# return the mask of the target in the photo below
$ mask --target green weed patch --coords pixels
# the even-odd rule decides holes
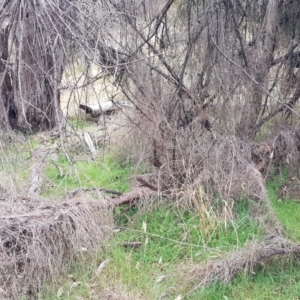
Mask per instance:
[[[64,195],[69,190],[81,188],[96,188],[94,187],[116,190],[121,192],[125,192],[129,189],[130,185],[128,178],[132,171],[132,167],[129,163],[123,164],[119,163],[109,156],[93,161],[78,161],[71,166],[66,157],[62,157],[57,160],[50,163],[45,172],[48,179],[48,185],[46,185],[43,194],[45,196],[50,195]]]
[[[283,226],[287,233],[289,238],[295,241],[300,241],[300,230],[299,226],[300,220],[300,206],[299,199],[290,199],[286,198],[282,199],[279,199],[279,191],[282,185],[288,184],[287,180],[287,174],[283,177],[277,177],[272,180],[268,185],[268,192],[269,198],[274,209]]]
[[[228,223],[226,228],[221,222],[207,241],[200,228],[200,218],[195,212],[187,211],[179,211],[173,207],[159,208],[148,214],[141,214],[133,218],[132,223],[127,227],[122,227],[120,231],[110,240],[102,256],[102,260],[109,258],[111,261],[104,273],[107,278],[113,278],[129,287],[133,287],[143,294],[144,299],[158,299],[175,284],[178,279],[177,269],[179,264],[190,263],[199,263],[212,255],[209,249],[214,249],[215,254],[219,252],[228,251],[234,248],[238,245],[243,245],[247,239],[251,239],[260,235],[262,231],[256,222],[243,215],[233,224]],[[139,243],[139,247],[130,247],[137,243]],[[172,297],[177,295],[172,293]]]
[[[82,275],[82,268],[71,270],[72,276],[64,280],[61,290],[69,291],[74,281],[79,282],[68,295],[65,291],[60,298],[52,294],[42,299],[76,299],[80,297],[87,298],[92,292],[102,296],[110,288],[121,287],[134,295],[139,295],[144,299],[161,299],[165,294],[166,299],[175,299],[179,294],[184,295],[194,288],[180,281],[180,269],[185,265],[192,265],[201,262],[206,259],[214,259],[228,251],[242,245],[248,240],[261,235],[262,231],[257,222],[253,221],[246,214],[247,206],[243,203],[237,207],[238,218],[233,223],[227,222],[226,226],[221,221],[212,233],[209,239],[202,233],[200,216],[195,212],[179,209],[169,205],[146,213],[138,212],[133,208],[127,212],[128,221],[124,222],[125,218],[120,222],[114,235],[108,242],[106,246],[100,250],[97,256],[97,262],[91,261],[94,269],[87,268],[86,275]],[[109,261],[102,271],[99,277],[95,277],[95,270],[103,261]],[[188,295],[194,299],[203,299],[203,291],[198,290]],[[220,286],[221,291],[216,291],[220,296],[223,292]],[[208,296],[208,291],[204,291]]]

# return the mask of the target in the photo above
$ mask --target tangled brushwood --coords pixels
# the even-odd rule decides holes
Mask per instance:
[[[291,131],[289,130],[281,131],[265,142],[259,143],[255,143],[247,140],[243,140],[235,136],[216,136],[211,133],[201,134],[198,138],[194,136],[190,136],[188,131],[180,137],[177,136],[176,143],[168,147],[167,141],[171,142],[171,138],[155,139],[152,148],[153,154],[150,147],[148,154],[148,160],[156,167],[150,182],[155,181],[155,184],[161,192],[168,192],[174,194],[186,191],[193,187],[196,191],[200,185],[208,199],[213,200],[217,195],[224,199],[240,199],[244,197],[257,201],[264,200],[265,202],[267,198],[266,187],[266,181],[270,176],[285,168],[289,169],[293,173],[297,172],[299,166],[300,150],[299,144],[300,140],[299,135],[299,131],[295,130]],[[171,155],[175,153],[176,157]],[[188,197],[188,193],[184,193]]]
[[[111,235],[114,227],[113,210],[118,205],[131,203],[142,198],[152,197],[156,194],[148,188],[139,187],[126,194],[117,193],[117,197],[113,198],[103,195],[104,191],[100,189],[80,189],[72,192],[64,202],[58,203],[47,201],[47,204],[41,205],[41,200],[25,197],[19,197],[15,199],[5,198],[6,191],[1,191],[1,201],[10,201],[6,206],[1,206],[0,227],[0,299],[20,299],[20,295],[30,298],[35,298],[40,290],[47,283],[54,283],[60,274],[64,274],[73,263],[99,250]],[[104,190],[108,193],[114,193],[114,191]]]
[[[85,256],[87,251],[91,252],[106,241],[112,231],[113,225],[112,212],[107,210],[97,202],[83,199],[81,201],[66,202],[58,205],[52,204],[33,211],[22,214],[9,214],[1,216],[0,235],[1,242],[0,249],[0,279],[1,283],[0,296],[1,299],[19,299],[20,295],[34,297],[39,290],[46,282],[50,283],[55,282],[55,278],[70,266],[74,261]]]

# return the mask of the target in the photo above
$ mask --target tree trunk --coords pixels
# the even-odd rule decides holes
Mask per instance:
[[[1,89],[0,96],[0,129],[4,129],[8,130],[14,127],[16,123],[16,109],[14,104],[13,89],[10,77],[9,75],[8,64],[6,63],[8,59],[8,32],[9,28],[8,26],[0,31],[0,45],[2,46],[0,49],[0,91]]]
[[[5,30],[2,29],[1,37],[0,54],[2,52],[0,66],[0,71],[2,75],[1,85],[2,89],[0,101],[1,113],[2,120],[0,124],[0,129],[5,130],[10,128],[26,132],[35,132],[40,130],[51,129],[59,124],[62,115],[59,103],[59,92],[58,87],[62,78],[64,52],[57,31],[59,27],[53,16],[52,12],[48,12],[52,21],[47,17],[46,10],[37,12],[32,4],[26,1],[21,7],[16,7],[19,11],[10,16],[8,22],[13,25],[7,26]],[[8,66],[13,64],[13,71],[8,74]],[[12,19],[18,19],[18,24],[13,24]]]
[[[253,82],[252,84],[253,92],[253,99],[247,99],[243,109],[241,120],[237,127],[237,134],[242,137],[252,138],[255,133],[256,125],[259,119],[261,111],[264,94],[261,87],[267,88],[266,84],[269,70],[272,64],[271,63],[275,46],[275,39],[276,29],[278,22],[277,14],[278,12],[278,0],[269,0],[265,15],[264,22],[263,34],[264,38],[261,44],[257,48],[258,53],[258,57],[257,61],[252,62],[253,67],[252,70],[254,77],[255,81],[259,83],[260,86]]]

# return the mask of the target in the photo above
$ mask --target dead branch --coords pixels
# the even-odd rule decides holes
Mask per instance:
[[[198,283],[197,287],[209,285],[214,282],[222,282],[227,284],[231,282],[234,277],[241,271],[253,272],[255,267],[260,264],[268,261],[275,257],[286,255],[299,254],[300,252],[300,246],[292,242],[281,236],[274,235],[270,235],[262,241],[258,242],[257,241],[251,242],[239,251],[232,252],[224,258],[213,262],[209,261],[194,267],[189,272],[189,280],[193,282],[197,281]]]
[[[100,103],[97,105],[93,105],[81,104],[80,103],[79,108],[83,110],[88,114],[90,114],[92,118],[95,118],[101,115],[110,115],[116,112],[121,110],[123,108],[132,108],[132,105],[126,101],[121,102],[115,101],[111,102],[108,102]]]
[[[129,242],[121,244],[124,246],[122,247],[129,248],[133,248],[131,249],[139,248],[144,244],[140,242]]]
[[[131,204],[138,200],[142,198],[146,198],[153,197],[158,193],[152,190],[147,187],[139,187],[132,190],[132,191],[126,194],[120,196],[116,198],[112,199],[108,205],[109,207],[113,208],[120,205],[125,204]]]
[[[69,196],[72,197],[76,196],[78,193],[83,192],[87,192],[98,191],[113,195],[120,196],[124,194],[118,191],[108,189],[100,188],[80,188],[82,189],[78,189],[70,191],[68,193]]]
[[[148,182],[142,178],[140,177],[138,177],[137,180],[139,182],[144,186],[147,187],[153,191],[158,191],[158,188]]]

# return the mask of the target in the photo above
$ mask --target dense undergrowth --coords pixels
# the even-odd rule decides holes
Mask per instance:
[[[212,261],[224,256],[228,251],[240,249],[247,241],[259,239],[265,232],[256,219],[249,214],[248,199],[243,199],[233,205],[234,220],[220,220],[209,223],[202,221],[198,210],[181,206],[175,201],[161,199],[153,207],[145,205],[141,207],[118,207],[115,211],[116,228],[108,243],[91,255],[83,253],[81,261],[71,266],[67,274],[56,280],[56,284],[46,285],[44,290],[40,292],[39,299],[59,300],[76,299],[204,299],[297,299],[300,291],[300,260],[296,258],[275,258],[266,265],[258,265],[251,274],[241,272],[229,285],[221,284],[213,284],[204,288],[199,288],[184,278],[186,267],[208,260]],[[80,188],[103,188],[125,192],[129,190],[131,182],[130,177],[134,169],[133,163],[125,162],[111,154],[107,154],[95,160],[78,159],[72,166],[65,156],[60,156],[55,160],[49,158],[45,171],[46,179],[42,196],[54,199],[62,198],[68,191]],[[289,177],[287,171],[280,176],[275,176],[268,182],[268,196],[275,211],[283,225],[289,238],[296,242],[300,240],[300,231],[299,226],[300,206],[297,201],[278,196],[282,186],[288,185]],[[19,161],[15,171],[20,178],[29,176],[29,169],[24,167],[24,158],[19,156],[21,152],[15,149],[10,154],[12,158]],[[38,145],[33,139],[22,151],[25,161],[30,159],[30,154]],[[97,277],[94,272],[103,261],[107,263]],[[214,206],[220,205],[220,201],[216,198]],[[2,168],[7,169],[3,162]]]
[[[205,237],[201,232],[199,216],[195,212],[176,208],[168,203],[150,212],[138,212],[130,217],[131,211],[127,216],[123,215],[117,230],[104,249],[100,250],[97,258],[98,262],[111,260],[93,285],[89,292],[96,288],[100,300],[105,290],[121,284],[132,293],[140,296],[144,299],[160,299],[164,294],[167,299],[171,299],[181,294],[188,293],[193,287],[182,285],[180,281],[180,269],[183,265],[196,263],[208,258],[215,258],[236,247],[244,244],[246,240],[258,237],[263,233],[257,222],[248,217],[243,202],[238,209],[242,211],[234,225],[221,223],[212,229],[209,237]],[[71,292],[63,297],[50,296],[50,299],[75,299],[79,296],[85,297],[87,287],[93,279],[93,270],[89,270],[87,277],[76,274],[65,282],[64,290],[68,291],[73,283],[74,276],[81,283],[77,286]],[[132,247],[135,243],[139,247]],[[202,293],[197,291],[198,296]]]
[[[257,221],[249,215],[247,198],[234,205],[235,222],[219,222],[210,228],[209,235],[203,231],[199,214],[189,209],[177,206],[169,201],[161,201],[161,205],[148,209],[143,208],[139,210],[135,207],[128,208],[118,208],[115,213],[117,223],[115,232],[104,248],[100,249],[95,256],[87,258],[77,265],[72,267],[68,275],[64,277],[59,285],[46,290],[39,296],[43,299],[110,299],[179,299],[297,299],[300,289],[299,278],[300,260],[287,257],[283,259],[273,259],[270,264],[257,266],[251,274],[241,272],[230,285],[213,284],[205,288],[199,288],[183,282],[184,267],[209,259],[214,260],[231,250],[240,248],[249,240],[260,238],[263,234],[263,230]],[[298,203],[290,199],[278,200],[278,190],[285,179],[277,177],[268,183],[268,193],[273,207],[288,233],[289,237],[296,241],[300,239],[300,231],[297,227],[300,213],[300,208]],[[102,261],[107,263],[99,275],[95,277],[95,271]],[[108,176],[109,180],[98,183],[114,181],[115,176]],[[102,181],[107,175],[105,167],[102,176]],[[130,173],[124,173],[123,180]],[[116,181],[114,187],[120,186]]]

